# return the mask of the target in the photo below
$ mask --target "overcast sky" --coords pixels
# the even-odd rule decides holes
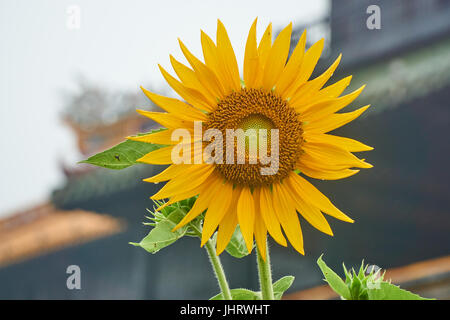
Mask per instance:
[[[169,60],[169,53],[185,62],[178,47],[177,37],[181,38],[191,51],[201,57],[200,28],[215,39],[216,19],[220,18],[227,28],[242,70],[243,49],[248,30],[254,18],[258,17],[258,38],[269,21],[273,22],[275,31],[291,21],[296,25],[300,25],[323,15],[328,9],[328,1],[292,0],[268,0],[248,1],[222,0],[174,1],[130,0],[124,1],[88,0],[84,1],[42,0],[0,0],[0,143],[1,149],[0,166],[1,170],[0,187],[0,216],[4,216],[47,200],[52,189],[65,182],[58,163],[74,164],[80,157],[77,151],[73,134],[61,121],[62,102],[61,91],[74,90],[76,75],[80,74],[92,82],[116,90],[138,90],[140,84],[152,83],[156,88],[164,85],[157,66],[158,62],[171,71]],[[68,8],[74,5],[80,9],[80,29],[67,28]]]

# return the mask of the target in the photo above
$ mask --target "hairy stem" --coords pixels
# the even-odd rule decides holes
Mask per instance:
[[[266,259],[265,262],[258,249],[257,250],[257,261],[259,278],[260,286],[261,291],[263,300],[274,300],[274,294],[272,280],[271,268],[270,263],[270,259],[268,245],[266,245]]]
[[[224,300],[232,300],[232,296],[224,270],[219,257],[216,254],[214,243],[210,238],[205,244],[205,248],[207,252],[213,269],[220,288],[223,296]],[[202,226],[198,225],[190,224],[199,238],[201,238],[201,227]]]
[[[206,242],[205,247],[208,254],[215,273],[217,279],[224,298],[224,300],[232,300],[231,292],[227,281],[223,267],[219,258],[216,254],[216,253],[213,242],[212,243],[211,239]]]

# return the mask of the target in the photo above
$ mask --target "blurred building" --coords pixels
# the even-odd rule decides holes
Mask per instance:
[[[148,215],[147,208],[152,209],[154,204],[149,198],[160,187],[141,181],[161,170],[162,166],[137,165],[117,172],[84,164],[63,164],[61,168],[66,176],[66,184],[54,190],[49,202],[14,214],[0,222],[0,299],[161,299],[206,298],[205,294],[212,296],[218,292],[214,276],[209,272],[210,264],[206,254],[196,239],[188,238],[155,255],[150,255],[142,249],[131,246],[128,242],[138,242],[149,233],[150,227],[142,225]],[[157,124],[134,112],[137,107],[148,110],[157,109],[140,93],[111,93],[98,87],[81,83],[79,92],[69,97],[63,119],[75,132],[80,153],[86,157],[111,147],[122,141],[127,136],[157,128]],[[66,271],[69,265],[78,265],[81,271],[81,290],[69,290],[65,284],[69,275]],[[248,281],[246,272],[237,269],[234,273],[238,284]],[[250,257],[246,264],[249,268],[254,261]],[[212,277],[204,279],[205,272],[200,270],[206,270]]]
[[[311,40],[326,36],[326,49],[315,74],[329,66],[340,52],[344,53],[341,64],[331,82],[353,74],[351,91],[367,83],[363,93],[348,110],[368,104],[373,106],[359,119],[334,133],[354,138],[376,148],[365,156],[374,167],[342,181],[312,181],[339,207],[357,221],[353,225],[329,219],[335,235],[331,237],[321,234],[302,220],[307,256],[301,256],[293,250],[271,243],[274,279],[290,274],[297,276],[288,298],[335,298],[323,285],[322,276],[315,262],[320,254],[324,253],[324,259],[334,270],[340,270],[343,261],[349,266],[359,266],[362,260],[386,269],[393,282],[429,297],[449,298],[450,260],[450,205],[448,129],[450,124],[450,6],[448,1],[382,1],[348,0],[332,2],[330,14],[311,25],[298,27],[293,33],[294,44],[306,26]],[[206,299],[219,292],[206,255],[196,238],[187,238],[153,255],[129,245],[129,241],[140,241],[150,230],[141,224],[153,204],[149,198],[160,186],[141,182],[164,168],[140,164],[118,172],[84,165],[63,167],[67,183],[54,191],[48,203],[3,221],[0,225],[0,298],[9,299],[47,298],[68,299],[86,298],[159,299]],[[141,94],[125,94],[111,95],[97,88],[87,87],[68,104],[65,120],[76,132],[81,153],[87,156],[120,142],[127,135],[147,131],[155,125],[134,114],[135,107],[154,108]],[[253,256],[237,260],[223,253],[222,257],[232,287],[258,288]],[[67,265],[79,265],[82,273],[82,290],[70,290],[66,288]],[[366,23],[369,14],[365,10],[375,2],[381,8],[381,29],[368,30]],[[301,25],[301,21],[294,21],[295,26]]]
[[[45,203],[17,213],[0,221],[0,266],[5,266],[11,264],[18,263],[72,245],[79,245],[86,242],[120,232],[125,227],[120,220],[109,216],[81,210],[60,210],[56,208],[50,203]]]
[[[355,219],[355,224],[349,225],[333,222],[334,240],[322,239],[312,240],[317,234],[305,235],[306,250],[316,256],[325,251],[325,259],[336,270],[342,270],[341,263],[357,265],[362,260],[386,268],[397,268],[393,274],[388,271],[387,276],[409,288],[428,296],[450,298],[450,263],[448,259],[450,252],[450,213],[449,209],[450,171],[445,168],[450,158],[447,134],[450,120],[450,1],[391,1],[350,0],[346,1],[332,1],[330,15],[307,29],[319,30],[313,35],[317,39],[329,36],[325,57],[320,60],[317,71],[324,71],[342,53],[342,60],[330,83],[349,75],[353,75],[351,87],[345,92],[351,92],[366,83],[366,88],[354,103],[343,111],[349,111],[368,104],[372,106],[358,119],[332,133],[351,137],[373,146],[375,150],[367,153],[367,160],[374,165],[373,169],[363,170],[355,176],[339,181],[313,182],[326,194],[330,195],[338,207]],[[375,3],[380,9],[381,29],[369,29],[365,23],[371,14],[366,9]],[[299,27],[294,34],[298,38],[305,27]],[[311,291],[291,296],[299,298],[307,296]],[[402,272],[409,273],[409,280],[401,277]],[[316,277],[309,286],[320,283]],[[426,286],[435,288],[433,292],[425,290]]]

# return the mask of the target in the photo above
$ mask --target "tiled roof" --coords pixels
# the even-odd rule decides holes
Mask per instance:
[[[142,179],[153,175],[164,168],[161,166],[147,165],[143,164],[139,164],[122,170],[113,170],[102,168],[97,168],[82,175],[69,179],[66,185],[62,188],[54,191],[52,197],[52,202],[61,208],[69,203],[75,203],[81,201],[85,201],[103,196],[107,196],[119,192],[132,189],[139,184],[143,184]]]
[[[0,267],[25,260],[69,246],[87,242],[102,237],[120,232],[124,227],[122,222],[117,219],[110,216],[81,210],[73,210],[67,211],[55,209],[51,204],[44,204],[16,214],[15,214],[0,221]]]

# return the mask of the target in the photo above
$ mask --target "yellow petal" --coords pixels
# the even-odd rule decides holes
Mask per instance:
[[[254,201],[249,187],[244,187],[240,195],[237,205],[237,214],[240,227],[241,231],[247,247],[249,254],[252,250],[253,246],[253,238],[254,224],[255,214]]]
[[[203,54],[205,63],[216,75],[225,91],[224,92],[227,96],[232,90],[232,86],[229,85],[227,79],[226,71],[223,64],[222,64],[215,44],[211,38],[205,33],[201,30],[201,41]]]
[[[348,222],[353,222],[353,220],[346,215],[332,204],[330,200],[317,189],[310,183],[305,179],[293,172],[291,172],[288,179],[288,184],[300,194],[301,194],[306,201],[318,207],[322,211],[329,215],[341,220]]]
[[[201,246],[205,244],[212,235],[218,226],[220,222],[229,209],[231,203],[233,191],[233,187],[231,183],[224,183],[217,192],[215,201],[211,203],[206,212],[203,227],[202,233]]]
[[[209,207],[212,202],[213,202],[217,192],[217,190],[221,185],[224,179],[214,174],[209,177],[209,178],[204,184],[197,199],[191,209],[186,215],[180,222],[172,231],[176,231],[178,229],[182,227],[194,219],[205,210]]]
[[[314,104],[320,101],[329,100],[338,97],[347,87],[350,83],[352,76],[347,77],[337,82],[322,89],[315,94],[310,96],[308,101],[302,103],[298,102],[296,104],[296,108],[299,110],[303,110],[305,106]]]
[[[290,182],[284,179],[289,190],[288,196],[290,196],[295,204],[296,209],[312,226],[321,231],[329,235],[333,235],[331,228],[325,218],[317,207],[313,203],[309,203],[304,200],[304,195],[298,192],[298,188],[294,188]]]
[[[277,211],[279,219],[285,233],[291,244],[299,253],[304,254],[303,243],[303,238],[299,220],[294,206],[289,199],[285,193],[284,186],[280,183],[274,183],[273,186],[273,195],[274,207]]]
[[[192,54],[190,52],[184,44],[179,39],[179,43],[183,53],[188,61],[191,65],[195,71],[195,74],[200,82],[216,99],[220,99],[224,97],[224,90],[221,84],[217,78],[214,72],[205,65]]]
[[[150,164],[172,164],[176,160],[175,164],[198,164],[202,162],[203,145],[196,140],[192,139],[189,143],[179,143],[175,145],[170,145],[148,153],[135,161]],[[190,155],[190,159],[186,159],[184,156],[184,151],[188,151]],[[200,158],[200,162],[196,161]],[[188,157],[189,155],[185,155]]]
[[[202,50],[205,62],[206,65],[217,73],[218,57],[217,48],[215,44],[211,38],[204,32],[201,29],[201,38]]]
[[[365,111],[371,106],[369,105],[358,109],[352,112],[344,113],[338,113],[334,114],[315,122],[309,123],[304,127],[305,131],[317,132],[324,133],[331,131],[344,125],[352,121],[357,118]]]
[[[351,93],[342,97],[338,98],[316,103],[305,108],[301,114],[302,120],[312,123],[330,115],[340,110],[355,100],[361,93],[365,86],[364,84],[363,86]]]
[[[259,64],[257,76],[254,83],[254,88],[259,88],[263,85],[262,84],[264,73],[264,69],[272,44],[272,24],[270,23],[266,29],[262,37],[258,46],[258,55],[259,59],[258,64]]]
[[[260,66],[265,66],[268,57],[272,44],[272,24],[270,23],[266,29],[260,41],[260,43],[258,47],[258,54],[260,58]]]
[[[199,165],[192,165],[187,167],[183,173],[179,174],[168,182],[166,184],[162,189],[150,198],[153,199],[162,199],[171,197],[175,195],[181,191],[179,190],[194,189],[200,185],[210,176],[214,169],[213,165]]]
[[[301,82],[306,82],[310,77],[321,55],[324,45],[324,39],[321,39],[311,46],[305,54],[302,65],[301,71],[299,75],[299,79],[297,79]]]
[[[335,171],[322,169],[314,169],[305,165],[301,163],[297,163],[297,169],[307,176],[315,179],[326,180],[337,180],[346,178],[352,176],[360,171],[361,170],[349,169],[339,170]]]
[[[323,143],[330,144],[351,152],[355,152],[368,151],[373,150],[373,148],[362,143],[358,141],[349,138],[320,133],[307,133],[302,136],[308,142]]]
[[[213,70],[220,82],[225,91],[224,90],[225,96],[229,94],[233,91],[234,87],[234,83],[229,79],[228,72],[226,67],[222,60],[221,56],[219,55],[217,47],[211,38],[205,33],[201,30],[201,40],[203,53],[206,65]]]
[[[237,226],[238,221],[237,214],[237,203],[242,189],[238,187],[233,189],[232,200],[227,212],[220,222],[217,237],[217,247],[216,254],[219,255],[225,250]]]
[[[264,71],[263,81],[262,86],[267,90],[271,90],[274,86],[283,71],[289,53],[291,33],[292,31],[292,22],[287,27],[282,30],[277,37],[270,51],[265,64]]]
[[[302,216],[315,228],[320,231],[333,237],[333,233],[326,219],[320,211],[320,210],[305,202],[300,198],[299,198],[297,202],[297,209]]]
[[[307,82],[304,86],[300,87],[289,102],[291,106],[299,112],[307,108],[301,108],[297,107],[299,106],[307,104],[310,99],[318,94],[318,92],[329,79],[330,79],[340,62],[342,55],[340,55],[336,60],[323,74],[312,80]]]
[[[176,129],[167,129],[169,130],[164,130],[148,134],[136,136],[130,136],[126,138],[129,140],[136,141],[155,144],[170,145],[177,144],[180,142],[172,139],[172,135]],[[192,136],[194,134],[193,129],[192,129],[184,128],[189,131]]]
[[[172,164],[166,169],[158,174],[154,176],[149,178],[143,179],[143,181],[153,183],[157,183],[169,180],[175,177],[179,174],[185,171],[191,165],[181,164]]]
[[[194,188],[190,190],[179,193],[170,198],[170,199],[161,206],[156,209],[158,211],[171,204],[190,198],[198,195],[202,189],[202,185],[201,185],[196,188]]]
[[[223,23],[218,19],[217,28],[217,47],[218,53],[224,65],[227,72],[227,76],[234,91],[240,90],[240,81],[238,65],[234,51]]]
[[[296,78],[301,67],[304,55],[306,40],[306,28],[298,42],[291,56],[278,81],[277,81],[275,90],[279,94],[285,99],[289,98],[285,94],[286,91]]]
[[[207,99],[210,105],[214,105],[217,100],[217,97],[201,83],[195,71],[192,70],[188,67],[178,61],[170,54],[170,60],[173,68],[178,77],[185,86],[198,91]]]
[[[163,76],[169,85],[185,100],[190,104],[200,110],[213,111],[215,106],[210,104],[206,98],[198,91],[194,89],[185,86],[169,74],[163,67],[159,65],[160,70]]]
[[[336,170],[340,170],[354,167],[361,168],[371,168],[371,165],[358,158],[348,151],[332,145],[320,143],[307,142],[302,145],[302,149],[305,153],[301,155],[300,159],[304,164],[308,163],[312,163],[313,167]]]
[[[138,108],[137,112],[142,115],[152,120],[157,122],[163,126],[163,127],[176,129],[177,128],[193,128],[193,122],[191,121],[181,119],[175,115],[173,114],[162,112],[154,112],[143,110],[139,110]]]
[[[273,200],[272,196],[271,191],[268,187],[261,187],[260,190],[256,189],[255,192],[260,192],[260,203],[261,215],[270,234],[276,242],[283,246],[287,246],[286,240],[281,230],[280,223],[277,217],[277,215],[273,206]]]
[[[167,146],[169,147],[164,147],[146,154],[142,157],[136,160],[136,162],[138,162],[150,164],[172,164],[172,152],[173,146]]]
[[[255,215],[254,228],[255,240],[258,250],[264,261],[266,260],[266,256],[267,234],[267,229],[265,225],[264,221],[261,215],[260,200],[260,193],[255,190],[253,193],[255,209]]]
[[[145,95],[154,103],[166,111],[170,113],[176,114],[179,118],[187,120],[196,121],[194,120],[202,121],[206,121],[207,117],[204,113],[181,101],[177,99],[167,97],[155,94],[141,87]]]
[[[253,88],[255,85],[259,68],[259,59],[257,46],[256,31],[256,27],[257,19],[255,19],[250,29],[245,49],[244,62],[244,81],[247,88]]]
[[[284,96],[291,97],[297,91],[299,87],[303,85],[310,77],[320,57],[324,44],[324,40],[322,39],[317,42],[311,46],[305,54],[302,62],[301,69],[299,70],[297,78],[295,80],[287,90]]]

